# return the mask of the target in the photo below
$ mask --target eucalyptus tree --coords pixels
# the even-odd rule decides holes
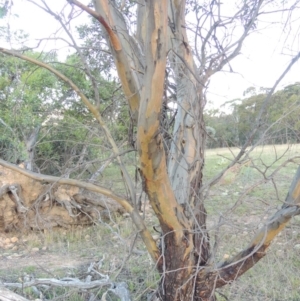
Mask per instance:
[[[281,231],[292,216],[299,213],[299,208],[296,204],[299,200],[298,173],[285,204],[265,226],[261,229],[245,249],[226,261],[218,263],[213,255],[206,226],[206,212],[204,204],[204,192],[220,178],[225,170],[207,183],[203,183],[204,154],[206,137],[206,130],[202,114],[206,103],[206,91],[209,80],[214,74],[224,69],[231,70],[230,62],[240,53],[244,41],[258,26],[262,14],[274,11],[274,1],[255,0],[224,4],[219,1],[203,1],[151,0],[135,2],[100,0],[93,1],[93,7],[87,6],[76,0],[67,0],[71,8],[69,14],[56,14],[50,7],[50,1],[43,0],[39,1],[28,0],[55,17],[69,36],[72,44],[82,61],[94,91],[93,97],[89,97],[69,78],[48,64],[26,56],[17,51],[0,48],[2,53],[20,58],[47,69],[69,85],[78,95],[102,128],[119,165],[127,190],[127,197],[121,197],[105,188],[89,184],[57,179],[55,181],[73,185],[79,185],[113,198],[128,211],[162,277],[157,292],[153,298],[166,301],[175,300],[215,300],[214,290],[238,278],[262,258],[274,237]],[[136,129],[136,145],[140,171],[144,190],[159,221],[161,229],[161,246],[156,244],[138,211],[135,188],[121,156],[118,147],[105,122],[99,107],[101,100],[98,93],[98,83],[85,59],[82,49],[70,34],[65,16],[71,16],[83,10],[99,22],[106,45],[102,50],[110,53],[130,110],[130,117]],[[170,139],[168,143],[164,142],[165,124],[162,117],[165,99],[171,97],[166,91],[167,82],[175,87],[172,107],[176,107],[175,122],[173,126],[168,128]],[[282,76],[265,99],[248,139],[239,153],[227,168],[232,166],[243,157],[251,140],[261,126],[262,118],[271,96]],[[299,53],[291,62],[284,75],[299,57]],[[54,179],[47,177],[47,182]],[[23,171],[28,177],[32,175]],[[294,9],[292,3],[289,9]]]

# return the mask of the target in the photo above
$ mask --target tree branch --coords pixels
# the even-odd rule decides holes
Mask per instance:
[[[119,38],[102,16],[98,14],[98,13],[87,6],[76,0],[66,0],[71,4],[73,4],[85,11],[100,22],[103,26],[107,32],[109,36],[111,43],[115,51],[119,51],[123,49],[122,48]]]
[[[207,291],[207,283],[215,285],[215,288],[221,287],[236,279],[251,268],[261,259],[266,255],[266,251],[275,237],[282,231],[293,216],[300,214],[300,165],[295,175],[284,204],[281,209],[277,211],[259,231],[254,237],[248,247],[227,261],[217,264],[217,269],[207,268],[200,270],[197,276],[197,295],[201,295],[204,291]]]
[[[280,82],[285,76],[296,62],[300,59],[300,51],[296,56],[292,58],[291,62],[289,64],[277,80],[270,91],[269,92],[264,101],[258,114],[258,116],[254,125],[254,127],[247,140],[242,147],[240,151],[231,163],[218,174],[206,183],[201,187],[201,192],[209,188],[217,183],[228,169],[230,168],[242,158],[246,152],[246,150],[250,143],[251,143],[254,136],[262,125],[262,117],[265,114],[267,107],[276,88]],[[253,148],[251,148],[252,152]],[[248,153],[249,155],[249,150]]]
[[[96,101],[96,105],[99,106],[100,102],[98,85],[88,65],[85,60],[80,48],[77,44],[71,33],[69,31],[59,15],[53,12],[48,6],[44,0],[43,1],[46,8],[44,10],[49,14],[55,17],[59,22],[71,40],[75,49],[76,49],[79,56],[83,65],[84,65],[85,71],[92,83],[94,91],[94,96]],[[125,186],[130,196],[132,204],[136,204],[136,196],[133,183],[119,155],[118,155],[118,149],[115,142],[114,142],[112,137],[109,138],[107,137],[113,148],[115,156],[117,154],[117,160],[120,166],[122,172],[122,176],[125,183]],[[91,14],[96,13],[88,7],[86,7],[82,4],[80,5],[84,7]],[[108,129],[104,129],[106,136],[109,130]],[[36,5],[36,3],[30,0],[28,0]],[[99,18],[104,22],[105,22],[103,18]],[[114,34],[114,32],[111,33]],[[103,123],[104,125],[104,120]]]
[[[107,32],[114,55],[115,62],[119,77],[122,84],[123,90],[128,101],[131,111],[133,119],[137,121],[138,116],[138,112],[140,100],[140,94],[138,85],[138,81],[132,72],[130,65],[129,58],[124,51],[121,39],[118,34],[114,29],[113,31],[112,15],[107,2],[101,3],[103,1],[97,1],[97,6],[100,11],[101,7],[104,11],[106,8],[105,15],[110,16],[105,18],[99,13],[91,9],[80,2],[76,0],[68,0],[69,3],[75,5],[79,7],[98,20],[105,30]]]
[[[147,44],[146,57],[147,72],[145,75],[145,81],[140,108],[140,113],[137,132],[137,146],[140,158],[141,169],[145,184],[145,188],[151,204],[161,224],[164,233],[173,232],[175,237],[179,238],[182,234],[182,230],[188,228],[187,221],[183,219],[182,209],[178,204],[171,186],[167,171],[165,155],[162,138],[158,128],[160,127],[159,116],[161,111],[164,88],[164,79],[166,64],[167,30],[167,1],[154,0],[146,4],[149,14],[149,18],[146,30],[146,46]]]

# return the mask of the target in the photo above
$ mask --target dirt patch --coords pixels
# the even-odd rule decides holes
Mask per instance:
[[[17,238],[16,236],[11,236],[3,234],[0,237],[1,248],[0,246],[0,276],[5,279],[6,277],[10,278],[13,276],[20,276],[23,272],[27,273],[50,274],[54,274],[55,276],[56,271],[63,271],[65,272],[77,269],[81,266],[86,266],[94,259],[92,258],[83,257],[80,253],[76,254],[72,253],[54,252],[47,247],[35,247],[30,245],[30,237]]]
[[[15,269],[22,270],[23,268],[27,268],[34,271],[39,270],[46,272],[53,273],[58,270],[75,269],[83,265],[89,264],[90,260],[75,255],[53,254],[49,254],[48,252],[38,253],[20,253],[16,252],[11,254],[5,253],[0,256],[0,271],[3,272],[10,270],[11,271]]]

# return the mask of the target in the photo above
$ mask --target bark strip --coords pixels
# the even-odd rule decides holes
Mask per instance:
[[[160,298],[165,301],[192,300],[193,288],[191,278],[193,266],[195,262],[193,251],[194,247],[193,242],[193,236],[190,230],[190,224],[184,213],[182,208],[178,203],[171,185],[167,170],[165,153],[163,143],[162,136],[160,132],[160,118],[164,89],[164,79],[165,75],[167,46],[168,41],[167,24],[168,17],[167,12],[167,0],[152,0],[150,1],[145,1],[147,16],[145,43],[146,69],[139,113],[137,136],[137,146],[140,159],[140,167],[145,185],[145,189],[152,207],[159,220],[162,230],[162,258],[158,265],[158,269],[163,276],[160,284],[159,291]]]

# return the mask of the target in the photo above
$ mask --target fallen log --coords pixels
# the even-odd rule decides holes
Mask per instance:
[[[126,211],[113,200],[100,194],[85,190],[84,188],[64,184],[44,182],[29,177],[13,169],[0,164],[0,231],[8,232],[12,230],[40,230],[49,229],[55,227],[61,227],[68,228],[79,225],[89,225],[110,219],[116,214],[122,214]]]
[[[106,300],[106,295],[110,292],[118,297],[123,301],[131,301],[130,294],[126,283],[122,282],[114,282],[109,279],[109,276],[100,272],[104,258],[97,262],[92,262],[88,268],[86,275],[84,279],[74,278],[69,277],[60,279],[52,278],[39,278],[35,279],[32,275],[30,276],[26,275],[24,278],[22,283],[4,282],[0,285],[0,301],[30,301],[6,288],[22,289],[31,287],[37,295],[45,301],[44,291],[48,291],[53,287],[61,287],[65,288],[78,289],[78,291],[85,291],[107,287],[106,291],[103,294],[101,300]],[[40,300],[39,298],[34,300]]]

